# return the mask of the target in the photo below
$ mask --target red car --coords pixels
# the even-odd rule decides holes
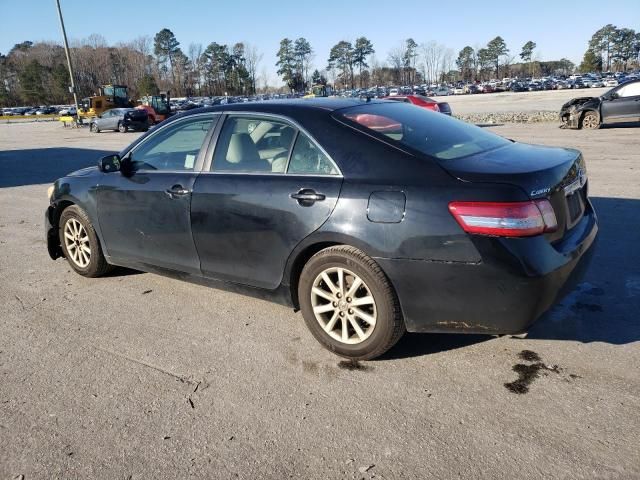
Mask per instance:
[[[410,103],[414,105],[434,111],[443,113],[451,116],[451,109],[448,103],[444,102],[440,102],[428,97],[420,95],[403,95],[401,96],[393,96],[383,97],[383,99],[396,101],[406,103]]]

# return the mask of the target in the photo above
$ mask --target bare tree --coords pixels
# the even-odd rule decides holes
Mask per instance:
[[[420,50],[423,64],[424,64],[424,72],[425,80],[429,83],[438,82],[440,79],[440,74],[442,70],[443,59],[446,52],[446,47],[434,41],[431,41],[424,43],[420,46]]]
[[[245,43],[245,53],[246,67],[250,78],[251,84],[251,89],[254,94],[257,90],[256,79],[259,63],[262,61],[263,55],[258,49],[255,45],[249,43]]]
[[[261,89],[264,93],[268,92],[269,88],[269,76],[268,71],[266,67],[262,67],[261,72],[259,79],[260,85],[261,83]]]
[[[442,49],[440,65],[438,80],[444,81],[445,76],[453,69],[454,61],[454,50],[441,45]]]
[[[193,92],[197,91],[198,95],[202,95],[203,64],[202,59],[203,47],[201,43],[190,43],[188,49],[188,55],[190,68],[189,87]]]
[[[394,83],[404,83],[405,78],[404,65],[404,60],[406,56],[406,43],[403,41],[396,47],[390,50],[388,54],[388,58],[390,65],[393,70],[394,76]]]
[[[153,73],[152,65],[154,64],[152,56],[153,42],[150,36],[146,35],[135,38],[130,44],[131,48],[140,54],[143,60],[144,69],[144,73],[149,75]]]
[[[94,33],[80,42],[85,46],[90,47],[94,49],[102,48],[106,48],[108,45],[105,37],[99,34]]]

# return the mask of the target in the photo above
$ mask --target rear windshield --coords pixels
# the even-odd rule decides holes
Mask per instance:
[[[336,117],[381,138],[418,151],[441,160],[451,160],[491,150],[509,144],[508,140],[473,125],[452,118],[444,114],[430,111],[424,108],[403,103],[387,102],[357,106],[336,111]]]

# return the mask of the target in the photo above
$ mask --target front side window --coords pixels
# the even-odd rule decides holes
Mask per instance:
[[[195,163],[206,136],[214,121],[215,116],[211,115],[204,117],[200,116],[185,120],[166,127],[147,139],[132,152],[131,159],[134,170],[182,170],[189,171],[194,169]]]
[[[218,139],[212,164],[211,170],[217,172],[274,173],[284,173],[292,144],[297,130],[285,122],[267,117],[239,116],[240,115],[227,118]]]
[[[293,149],[287,173],[292,174],[309,174],[332,175],[338,175],[339,173],[332,161],[303,133],[299,133]]]
[[[618,96],[622,98],[640,96],[640,82],[635,82],[637,83],[632,83],[624,86],[620,88],[618,92]]]
[[[422,108],[411,108],[404,104],[390,102],[365,105],[345,109],[336,114],[337,119],[344,120],[358,128],[381,138],[389,140],[440,160],[452,160],[494,149],[509,144],[508,140],[477,127],[435,112]]]

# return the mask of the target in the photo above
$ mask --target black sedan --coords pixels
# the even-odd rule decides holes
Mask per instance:
[[[119,131],[124,133],[130,130],[144,131],[148,130],[149,126],[148,116],[146,111],[142,109],[126,108],[115,108],[106,111],[90,122],[90,131],[98,133],[104,130],[108,130]]]
[[[564,104],[561,109],[560,117],[565,128],[596,129],[605,124],[609,124],[633,122],[640,122],[640,79],[622,84],[610,90],[600,97],[585,97],[575,98]]]
[[[56,181],[49,191],[50,204],[46,211],[46,236],[50,258],[66,257],[74,271],[89,278],[103,275],[116,265],[172,276],[273,300],[300,309],[311,333],[329,350],[352,359],[371,359],[389,350],[405,332],[470,332],[492,334],[522,332],[578,280],[591,254],[597,231],[596,216],[587,195],[588,185],[584,160],[579,151],[516,143],[444,115],[397,102],[347,99],[311,99],[231,105],[199,109],[174,116],[118,154],[102,158],[97,167],[80,170]]]

